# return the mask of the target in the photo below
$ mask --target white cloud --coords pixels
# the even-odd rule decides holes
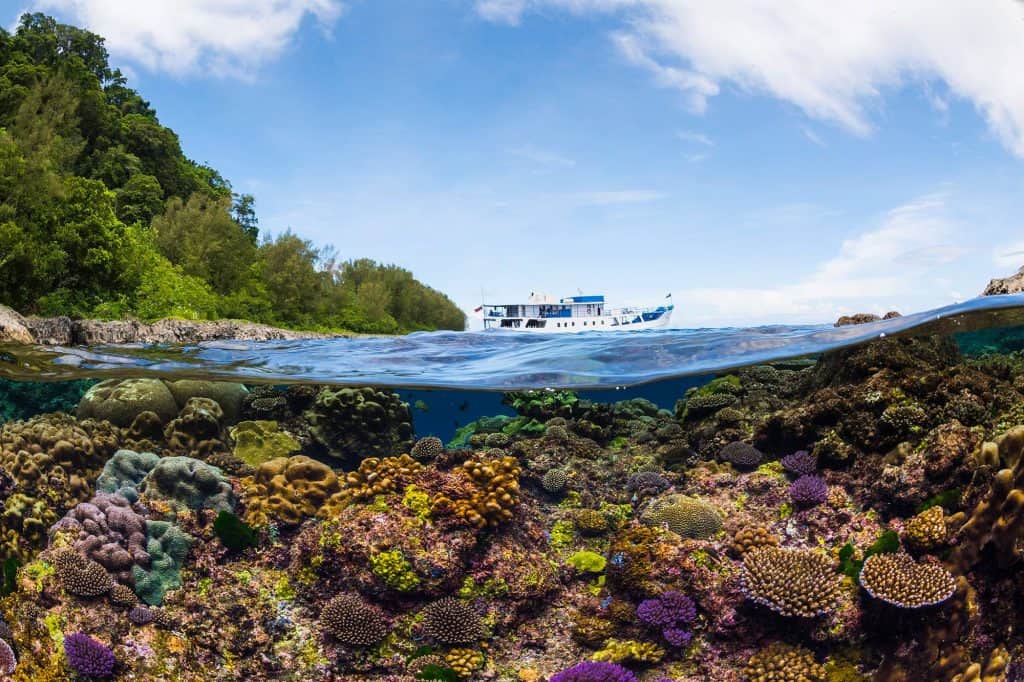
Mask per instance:
[[[803,134],[809,141],[818,146],[823,148],[827,146],[822,138],[815,132],[809,128],[804,125],[801,129]]]
[[[618,190],[616,191],[601,191],[577,193],[572,197],[574,201],[582,205],[599,206],[619,204],[644,203],[660,200],[667,197],[666,193],[650,190]]]
[[[1015,242],[997,247],[993,253],[993,262],[996,267],[1003,269],[1011,269],[1015,270],[1024,264],[1024,239]]]
[[[713,146],[714,142],[708,135],[693,131],[676,131],[676,137],[685,142],[708,147]]]
[[[572,159],[554,152],[531,145],[510,149],[509,153],[544,166],[553,166],[572,167],[576,165],[576,161]]]
[[[60,18],[86,27],[104,37],[111,54],[152,71],[163,71],[178,75],[209,73],[220,76],[250,77],[262,65],[276,58],[291,42],[306,16],[312,17],[324,28],[331,27],[345,9],[340,0],[37,0],[32,9],[57,13]]]
[[[851,312],[882,312],[908,303],[926,305],[934,304],[953,294],[942,289],[948,281],[944,276],[943,268],[957,263],[969,250],[958,241],[958,226],[948,215],[945,198],[941,195],[929,195],[889,211],[877,227],[842,243],[836,255],[820,263],[808,274],[790,284],[752,288],[691,288],[678,293],[676,297],[688,325],[698,321],[711,321],[715,323],[800,322],[823,322]]]
[[[477,8],[483,17],[514,24],[528,10],[549,7],[575,12],[617,12],[624,26],[611,37],[625,58],[651,72],[658,83],[684,93],[689,107],[699,113],[726,83],[749,92],[764,93],[796,105],[812,118],[833,122],[858,135],[868,135],[873,127],[869,111],[878,105],[885,90],[912,84],[928,88],[941,80],[945,85],[941,99],[932,99],[940,110],[953,96],[971,102],[982,115],[997,138],[1014,153],[1024,157],[1024,79],[1020,78],[1018,65],[1024,62],[1024,3],[1013,0],[991,0],[982,4],[974,0],[904,0],[895,3],[854,1],[789,0],[783,3],[755,0],[478,0]]]

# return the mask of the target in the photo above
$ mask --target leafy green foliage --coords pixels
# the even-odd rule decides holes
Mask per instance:
[[[235,515],[230,512],[221,510],[213,524],[214,531],[224,546],[233,551],[241,551],[248,547],[255,547],[258,543],[256,532]]]
[[[961,488],[954,488],[942,492],[927,500],[920,505],[916,511],[919,513],[936,506],[940,506],[947,510],[953,510],[958,506],[962,493]]]
[[[253,196],[235,193],[218,171],[184,157],[178,136],[159,122],[154,111],[110,64],[102,37],[38,13],[25,14],[13,35],[0,28],[0,301],[23,312],[151,319],[172,316],[200,319],[231,317],[294,327],[388,333],[441,328],[464,329],[465,316],[446,296],[420,283],[405,269],[364,259],[337,262],[330,249],[321,249],[289,232],[261,241]]]
[[[862,562],[858,561],[853,558],[855,550],[855,547],[852,542],[849,542],[841,548],[838,554],[840,565],[840,572],[850,577],[856,578],[859,574]]]
[[[895,531],[887,530],[880,535],[873,544],[866,549],[861,560],[854,559],[855,548],[852,542],[849,542],[841,548],[838,554],[840,565],[840,571],[845,575],[855,578],[859,575],[864,562],[869,557],[874,554],[899,552],[900,544],[898,535]]]
[[[432,664],[424,667],[422,671],[417,675],[416,679],[423,680],[434,680],[442,682],[456,682],[460,679],[457,673],[450,668]]]

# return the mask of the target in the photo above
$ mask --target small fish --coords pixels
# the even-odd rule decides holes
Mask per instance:
[[[463,401],[458,407],[459,412],[460,411],[466,411],[469,407],[469,401],[467,400],[468,401]]]
[[[429,412],[430,408],[428,404],[423,399],[419,399],[414,402],[414,408],[420,411],[425,412]]]

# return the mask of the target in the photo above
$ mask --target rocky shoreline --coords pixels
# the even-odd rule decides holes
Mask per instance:
[[[45,318],[25,317],[8,307],[0,305],[0,343],[15,343],[54,346],[66,346],[133,343],[156,344],[188,344],[218,340],[233,340],[254,341],[326,338],[337,335],[287,330],[261,324],[234,320],[196,321],[169,318],[152,323],[144,323],[136,320],[108,321],[77,319],[62,316]]]

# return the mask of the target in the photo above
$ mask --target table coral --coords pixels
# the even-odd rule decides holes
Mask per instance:
[[[836,607],[840,594],[840,581],[830,559],[823,553],[807,549],[787,549],[775,547],[761,547],[749,551],[744,557],[742,578],[743,590],[748,598],[759,603],[784,616],[812,617],[831,612]]]

